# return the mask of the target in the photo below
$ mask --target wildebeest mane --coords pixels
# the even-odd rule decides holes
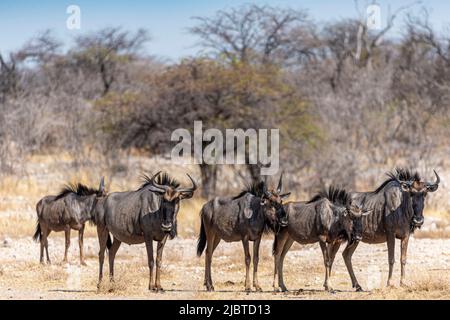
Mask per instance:
[[[66,185],[65,185],[60,192],[56,196],[55,200],[61,199],[69,194],[75,194],[79,196],[87,196],[95,194],[100,194],[100,191],[96,189],[92,188],[90,188],[81,183],[70,183]]]
[[[165,172],[162,172],[162,173],[158,175],[155,181],[157,184],[170,186],[170,187],[174,188],[178,188],[181,184],[175,179]],[[140,190],[150,185],[152,181],[152,177],[145,174],[143,174],[142,177],[143,182],[141,186],[140,186],[138,190]]]
[[[320,191],[307,202],[307,203],[311,203],[319,200],[325,198],[334,203],[337,204],[345,206],[349,205],[351,201],[351,196],[345,189],[341,188],[332,185],[327,188],[329,189],[324,189]]]
[[[237,196],[233,197],[233,199],[237,199],[242,197],[243,196],[248,193],[252,194],[257,197],[262,197],[264,193],[264,189],[265,183],[262,181],[258,181],[260,182],[254,182],[246,186]]]
[[[382,183],[376,190],[371,193],[375,194],[379,192],[389,183],[393,181],[399,180],[406,181],[419,181],[422,179],[417,171],[413,171],[409,169],[401,168],[396,168],[395,171],[386,173],[389,178]]]

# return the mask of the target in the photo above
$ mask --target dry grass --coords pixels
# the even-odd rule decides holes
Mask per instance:
[[[450,238],[450,230],[438,229],[436,230],[420,230],[415,232],[414,237],[420,239],[446,239]]]
[[[220,243],[214,256],[212,274],[216,292],[212,293],[205,292],[203,286],[204,258],[195,258],[195,240],[172,240],[167,243],[164,253],[161,283],[166,292],[162,294],[148,291],[148,271],[145,245],[128,246],[123,245],[117,254],[114,283],[110,283],[107,275],[97,291],[97,281],[98,271],[96,238],[86,238],[88,267],[78,267],[78,249],[72,247],[69,253],[70,265],[60,263],[64,242],[62,238],[54,238],[50,247],[53,265],[39,265],[38,260],[38,246],[25,239],[19,239],[9,248],[5,248],[0,258],[0,299],[16,298],[21,299],[121,299],[125,298],[150,299],[345,299],[450,299],[450,274],[441,260],[450,247],[450,242],[441,243],[436,240],[415,240],[407,275],[408,287],[398,287],[399,267],[397,263],[394,272],[394,283],[396,287],[388,288],[384,286],[387,274],[386,252],[384,245],[362,246],[356,251],[354,260],[355,271],[362,286],[367,289],[368,266],[375,263],[381,271],[381,277],[378,289],[359,293],[353,291],[342,259],[339,254],[333,268],[332,283],[337,292],[333,294],[323,291],[323,265],[320,250],[317,245],[307,246],[294,245],[286,258],[285,268],[285,283],[291,291],[287,293],[272,293],[272,282],[273,262],[270,252],[271,240],[267,239],[262,242],[259,279],[264,292],[247,294],[243,291],[245,269],[241,243]],[[427,259],[428,266],[418,263],[418,259]],[[108,274],[108,262],[105,260],[105,275]],[[428,265],[442,268],[438,270]],[[436,251],[430,254],[430,248]],[[422,249],[414,250],[420,245]]]
[[[10,216],[6,217],[0,217],[0,235],[4,237],[6,236],[12,238],[17,238],[27,236],[31,237],[34,234],[36,226],[36,220],[30,219],[26,219],[22,217],[18,216]]]
[[[195,254],[195,241],[200,225],[199,212],[205,201],[197,197],[182,202],[178,218],[178,238],[167,242],[165,249],[161,282],[167,293],[159,294],[148,292],[148,271],[145,245],[128,246],[122,245],[117,255],[115,284],[110,284],[107,276],[97,292],[98,246],[95,226],[87,225],[85,236],[85,254],[89,266],[80,268],[78,262],[77,232],[73,231],[69,255],[70,265],[61,264],[64,248],[64,233],[51,233],[49,240],[49,250],[53,265],[39,265],[39,245],[31,241],[35,228],[35,204],[43,195],[56,193],[64,183],[79,181],[95,187],[101,175],[109,176],[107,172],[103,173],[95,169],[85,168],[64,171],[60,168],[71,160],[68,155],[55,156],[32,156],[28,162],[39,173],[23,178],[5,176],[0,179],[0,299],[120,299],[124,298],[151,299],[425,299],[450,299],[449,262],[450,242],[450,233],[444,229],[450,225],[449,212],[426,208],[425,217],[436,217],[435,229],[416,230],[409,250],[408,271],[409,287],[386,288],[382,285],[377,289],[368,292],[354,293],[350,286],[350,281],[339,253],[334,266],[332,282],[337,291],[334,295],[323,291],[323,267],[322,256],[317,245],[302,246],[295,244],[286,257],[285,270],[285,282],[292,291],[285,294],[272,292],[273,259],[271,255],[272,236],[265,236],[261,249],[259,273],[260,283],[265,292],[247,295],[244,291],[244,257],[241,243],[220,243],[213,257],[213,279],[217,292],[206,293],[203,287],[204,257],[198,259]],[[387,252],[384,244],[370,246],[362,244],[355,253],[355,270],[362,286],[367,288],[368,267],[375,265],[381,269],[381,283],[385,284],[387,272]],[[125,174],[116,176],[106,184],[109,191],[134,190],[139,184],[138,176],[142,172],[154,172],[154,168],[144,161]],[[169,167],[156,162],[155,166],[169,171],[185,183],[189,183],[184,173],[193,169]],[[394,271],[395,284],[399,281],[399,262]],[[12,239],[9,244],[3,245],[4,238]],[[105,260],[105,275],[108,275],[108,262]]]

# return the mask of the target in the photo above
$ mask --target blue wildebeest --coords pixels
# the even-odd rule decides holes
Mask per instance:
[[[100,247],[99,256],[99,287],[102,280],[104,256],[107,245],[109,250],[109,258],[110,278],[113,282],[114,272],[114,262],[115,256],[122,242],[129,244],[136,244],[145,243],[148,257],[149,275],[149,290],[163,291],[160,282],[160,273],[162,262],[162,255],[164,246],[168,237],[175,238],[177,231],[177,214],[179,210],[180,200],[191,198],[197,188],[196,184],[192,178],[188,175],[192,183],[192,188],[180,188],[180,184],[167,174],[159,172],[152,177],[144,176],[144,183],[135,191],[120,192],[110,193],[97,208],[96,219],[97,229]],[[154,265],[153,246],[153,241],[157,241],[156,268],[155,282],[153,282],[153,269]],[[113,243],[108,242],[110,232],[113,236]]]
[[[205,263],[205,275],[204,284],[209,292],[214,290],[211,275],[211,270],[212,256],[215,249],[222,239],[228,242],[242,241],[244,249],[246,270],[245,285],[245,289],[247,292],[251,291],[249,273],[251,258],[249,248],[249,241],[254,241],[253,248],[253,285],[257,291],[261,291],[258,281],[257,275],[257,271],[259,259],[259,248],[262,235],[264,231],[268,232],[270,231],[277,232],[280,227],[287,225],[287,218],[282,206],[282,199],[288,197],[290,193],[281,194],[282,186],[282,176],[280,176],[278,186],[276,190],[267,190],[265,182],[254,183],[238,195],[232,198],[215,198],[209,201],[202,207],[201,214],[201,225],[198,242],[197,251],[197,255],[200,257],[206,246]]]
[[[400,283],[404,286],[408,242],[410,236],[416,228],[420,228],[424,221],[423,213],[425,198],[428,192],[435,192],[438,188],[440,181],[438,174],[434,171],[436,178],[436,182],[423,182],[417,172],[413,172],[406,169],[398,168],[393,172],[388,174],[389,178],[382,183],[375,191],[369,192],[356,192],[351,195],[355,201],[365,209],[370,210],[372,213],[362,219],[363,232],[362,235],[362,241],[369,244],[374,244],[387,242],[388,252],[389,272],[387,285],[391,286],[392,273],[395,260],[394,254],[396,238],[401,240],[401,278]],[[358,291],[362,291],[353,271],[351,259],[354,252],[359,242],[355,242],[347,245],[343,253],[344,260],[350,276],[354,288]],[[337,250],[340,244],[336,244],[332,250]]]
[[[67,262],[67,256],[70,243],[70,229],[79,230],[79,236],[80,264],[85,265],[83,250],[83,237],[85,224],[88,220],[94,222],[95,207],[98,201],[106,195],[104,184],[104,178],[102,178],[98,190],[90,188],[80,183],[76,184],[69,184],[61,190],[59,194],[55,196],[47,196],[41,199],[36,205],[37,217],[37,226],[33,239],[40,242],[40,262],[44,264],[44,247],[46,252],[47,262],[50,263],[48,251],[48,242],[47,238],[51,231],[65,231],[65,250],[63,262]]]
[[[283,278],[283,263],[286,254],[295,241],[301,244],[309,244],[319,242],[323,255],[325,270],[325,279],[324,284],[325,290],[332,290],[330,282],[331,268],[335,257],[336,251],[329,251],[332,245],[346,241],[350,242],[355,242],[361,237],[362,231],[361,219],[363,215],[367,215],[369,212],[363,212],[359,206],[352,201],[350,193],[342,189],[331,186],[327,190],[323,190],[307,202],[290,202],[285,204],[284,207],[288,217],[288,225],[279,232],[275,237],[273,246],[274,264],[274,282],[273,286],[275,291],[287,291]],[[277,273],[278,275],[278,286],[277,283]]]

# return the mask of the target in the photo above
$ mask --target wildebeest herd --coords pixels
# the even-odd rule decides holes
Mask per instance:
[[[251,184],[235,197],[215,197],[204,204],[200,213],[201,224],[196,252],[199,257],[205,251],[205,268],[204,285],[209,292],[214,290],[211,274],[212,258],[214,251],[222,239],[227,242],[241,241],[244,249],[246,271],[245,290],[251,292],[250,273],[251,256],[248,242],[253,241],[253,286],[256,291],[261,291],[258,280],[259,247],[263,233],[273,233],[274,276],[273,281],[274,290],[287,291],[283,278],[283,261],[289,249],[295,241],[301,244],[318,243],[322,251],[325,270],[324,290],[332,290],[330,279],[333,262],[341,243],[346,242],[343,256],[353,287],[358,291],[362,290],[353,271],[352,256],[360,241],[368,243],[387,243],[388,251],[389,272],[387,284],[391,285],[394,260],[395,239],[401,239],[401,284],[404,284],[406,259],[409,236],[424,223],[423,213],[425,198],[428,192],[436,192],[441,180],[435,170],[436,181],[432,182],[423,182],[418,173],[397,167],[378,188],[370,192],[352,192],[333,186],[323,190],[307,201],[290,202],[282,203],[291,193],[282,193],[283,179],[281,174],[276,188],[271,188],[263,181]],[[145,243],[148,259],[150,290],[161,291],[160,277],[163,251],[167,238],[173,239],[177,233],[177,216],[181,200],[192,198],[197,188],[194,179],[187,174],[193,186],[183,187],[166,173],[159,172],[151,177],[144,175],[144,182],[136,191],[106,193],[103,177],[97,190],[81,184],[68,184],[57,196],[45,196],[36,205],[38,224],[33,238],[40,243],[40,262],[44,264],[44,248],[47,262],[50,263],[47,238],[51,231],[64,231],[66,239],[64,261],[67,261],[67,254],[70,243],[70,229],[79,230],[80,263],[84,265],[83,248],[83,235],[85,223],[89,221],[96,225],[99,244],[99,272],[98,287],[102,282],[105,251],[108,248],[110,282],[114,276],[114,260],[121,243],[134,244]],[[157,241],[155,278],[153,276],[154,262],[153,241]]]

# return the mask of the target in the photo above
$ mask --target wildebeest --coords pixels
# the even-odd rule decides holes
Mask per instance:
[[[274,264],[274,290],[277,291],[281,288],[282,291],[287,291],[283,278],[283,263],[285,256],[289,249],[295,241],[301,244],[309,244],[319,242],[323,255],[325,270],[325,279],[324,284],[325,290],[332,290],[330,282],[331,267],[333,263],[336,251],[330,251],[331,244],[340,243],[346,241],[353,242],[358,240],[361,236],[362,231],[361,226],[361,217],[369,212],[363,212],[360,207],[353,202],[350,194],[346,190],[330,186],[327,190],[323,190],[307,202],[290,202],[285,204],[284,207],[288,217],[288,225],[279,232],[275,237],[273,246]],[[279,287],[277,284],[277,275]]]
[[[163,249],[168,236],[172,239],[177,235],[177,216],[180,200],[191,198],[197,188],[195,181],[187,174],[192,183],[192,188],[180,188],[180,184],[167,174],[159,172],[151,178],[144,175],[144,182],[138,190],[134,191],[110,193],[104,200],[102,204],[98,206],[96,216],[97,229],[100,247],[99,256],[99,287],[102,280],[103,274],[104,253],[108,242],[110,232],[114,239],[109,248],[110,279],[113,280],[114,272],[114,262],[115,256],[122,242],[129,244],[139,244],[145,242],[148,257],[149,275],[149,290],[162,290],[160,282],[160,274]],[[154,264],[153,253],[153,241],[157,241],[156,271],[155,282],[152,281]]]
[[[47,238],[51,231],[65,231],[65,250],[63,262],[67,262],[67,256],[70,243],[70,229],[79,230],[79,237],[80,263],[86,266],[83,253],[83,235],[86,221],[94,221],[94,209],[99,199],[105,196],[104,178],[102,178],[98,190],[90,188],[80,183],[76,184],[69,184],[61,190],[59,194],[55,196],[47,196],[41,199],[36,205],[37,217],[37,226],[33,239],[40,242],[40,262],[44,264],[44,247],[45,247],[47,262],[50,263],[48,251],[48,242]]]
[[[257,272],[259,257],[259,248],[262,235],[264,231],[273,231],[277,232],[279,227],[287,225],[287,218],[282,206],[282,199],[288,197],[290,193],[281,194],[282,188],[282,176],[280,176],[278,186],[276,190],[267,190],[265,182],[254,183],[249,186],[238,195],[232,198],[221,198],[217,197],[209,201],[202,207],[201,214],[201,226],[198,239],[197,254],[200,257],[206,246],[205,263],[205,275],[204,284],[209,292],[214,290],[211,275],[211,265],[213,252],[222,239],[228,242],[242,241],[245,255],[246,274],[245,281],[245,291],[251,291],[249,273],[251,258],[249,250],[249,241],[254,241],[253,248],[253,285],[257,291],[262,291],[258,283]]]
[[[387,242],[388,252],[389,272],[387,285],[391,286],[392,273],[395,260],[394,254],[396,238],[401,240],[401,277],[400,284],[404,286],[405,274],[405,270],[408,242],[410,236],[416,228],[420,228],[424,221],[423,212],[425,198],[428,192],[435,192],[438,188],[440,181],[438,174],[434,171],[436,178],[434,183],[421,181],[419,174],[406,169],[398,168],[393,172],[388,174],[389,178],[382,183],[375,191],[369,192],[356,192],[351,195],[364,209],[371,210],[372,213],[362,219],[363,230],[362,241],[366,243],[373,244]],[[357,280],[353,271],[351,259],[354,252],[359,242],[355,242],[347,245],[343,253],[344,260],[350,276],[353,286],[357,291],[361,291],[362,289]],[[331,250],[338,250],[334,248]]]

